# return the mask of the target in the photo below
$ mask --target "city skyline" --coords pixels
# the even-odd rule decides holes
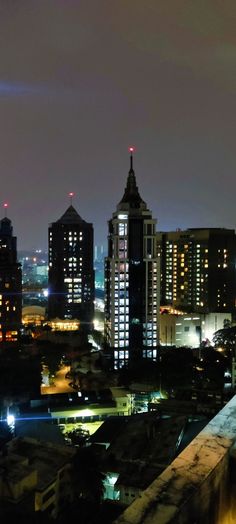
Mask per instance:
[[[34,2],[23,0],[20,4],[14,1],[1,3],[0,32],[1,36],[0,57],[0,131],[1,135],[0,166],[2,177],[1,200],[9,202],[9,216],[14,224],[19,249],[46,248],[48,224],[64,210],[69,192],[75,191],[74,205],[80,214],[94,224],[95,244],[106,243],[107,221],[123,188],[128,170],[128,146],[135,145],[137,150],[134,165],[140,191],[157,218],[160,231],[191,227],[236,227],[234,204],[236,162],[234,141],[236,122],[234,117],[236,101],[235,56],[234,3],[214,4],[206,0],[204,7],[181,0],[160,2],[150,1],[147,6],[140,0],[114,4],[101,0],[99,4],[71,1]]]

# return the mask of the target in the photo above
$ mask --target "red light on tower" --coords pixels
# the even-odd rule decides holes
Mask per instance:
[[[3,206],[5,210],[5,216],[6,218],[7,214],[8,203],[5,202],[3,205]]]
[[[72,205],[72,201],[74,196],[74,192],[70,192],[69,195],[70,200],[70,204]]]
[[[133,172],[133,155],[135,148],[132,146],[129,147],[130,159],[130,172]]]

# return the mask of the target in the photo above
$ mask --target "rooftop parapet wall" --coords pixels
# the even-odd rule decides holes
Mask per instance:
[[[231,503],[235,499],[236,491],[236,485],[232,471],[232,463],[235,470],[235,458],[234,445],[236,441],[236,395],[211,421],[203,430],[165,470],[124,512],[113,524],[235,524],[236,520],[235,506]]]

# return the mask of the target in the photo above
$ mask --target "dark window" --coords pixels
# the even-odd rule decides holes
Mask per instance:
[[[147,239],[147,253],[150,254],[152,253],[152,241],[151,239]]]
[[[189,330],[189,326],[185,326],[184,329],[185,332],[188,332]]]

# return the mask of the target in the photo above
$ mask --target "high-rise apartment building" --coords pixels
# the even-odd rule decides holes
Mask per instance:
[[[22,302],[22,279],[21,266],[17,260],[17,240],[15,236],[13,236],[13,229],[10,218],[5,217],[0,222],[0,343],[13,342],[17,341],[21,324]]]
[[[235,307],[235,273],[236,251],[236,236],[234,230],[215,228],[208,229],[189,229],[185,231],[178,230],[174,232],[158,233],[157,236],[159,249],[161,253],[161,305],[169,305],[186,311],[203,313],[214,312],[233,312]]]
[[[158,283],[158,260],[156,246],[156,222],[146,204],[142,199],[139,193],[133,168],[132,150],[131,149],[130,166],[126,187],[123,197],[119,203],[109,223],[108,248],[108,255],[105,260],[105,340],[106,346],[114,360],[114,368],[117,369],[127,365],[129,360],[142,357],[156,358],[158,339],[159,294]]]
[[[60,219],[50,225],[49,230],[49,286],[48,313],[49,319],[54,319],[57,317],[61,319],[77,319],[81,322],[81,327],[86,331],[90,330],[92,326],[94,313],[94,280],[93,257],[93,225],[83,220],[71,204]]]

